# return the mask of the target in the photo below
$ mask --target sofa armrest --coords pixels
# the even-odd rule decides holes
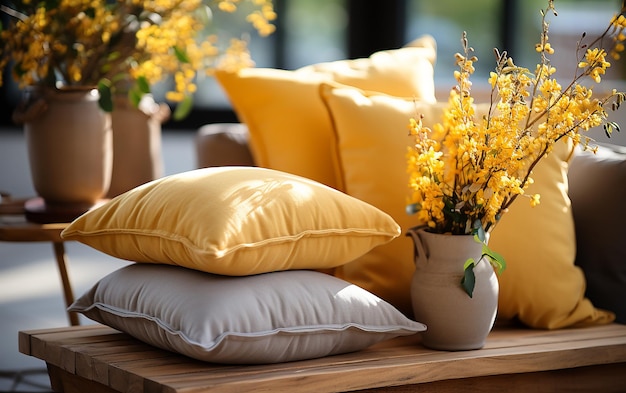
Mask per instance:
[[[584,272],[587,283],[586,295],[595,306],[615,312],[617,322],[626,323],[626,250],[624,243],[626,236],[626,210],[623,205],[626,198],[626,148],[612,145],[601,144],[597,155],[587,151],[578,151],[572,161],[568,172],[569,192],[575,224],[577,253],[575,262]]]
[[[197,131],[196,138],[196,163],[198,168],[217,166],[255,166],[254,160],[248,146],[248,130],[246,125],[239,123],[216,123],[203,126]]]

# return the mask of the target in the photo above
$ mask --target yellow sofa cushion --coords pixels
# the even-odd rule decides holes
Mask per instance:
[[[567,196],[566,169],[567,146],[562,145],[536,168],[534,175],[535,182],[533,192],[541,193],[541,204],[534,211],[524,197],[516,202],[493,231],[490,242],[492,249],[503,254],[509,267],[501,276],[500,316],[507,318],[519,317],[525,323],[534,327],[561,327],[578,323],[602,323],[612,320],[611,314],[595,309],[584,296],[585,280],[579,269],[574,266],[575,240],[572,217]],[[404,232],[412,226],[419,225],[414,216],[406,215],[405,206],[409,192],[406,168],[406,151],[411,142],[407,128],[409,118],[424,114],[424,124],[428,127],[440,121],[445,104],[441,103],[436,105],[325,84],[320,91],[332,117],[336,136],[336,157],[342,184],[347,193],[371,204],[390,214],[399,224]],[[336,276],[360,285],[395,305],[404,312],[411,312],[409,290],[413,270],[413,245],[409,238],[401,236],[387,244],[379,246],[352,262],[336,269]],[[488,112],[488,105],[481,104],[476,107],[477,116]]]
[[[62,233],[63,239],[79,241],[112,256],[136,262],[176,265],[221,275],[241,276],[282,270],[331,268],[350,261],[380,244],[386,243],[400,234],[400,228],[389,215],[366,203],[312,180],[274,170],[254,167],[216,167],[200,169],[169,176],[140,186],[121,195],[76,219]]]
[[[408,216],[405,209],[408,193],[408,176],[405,171],[407,148],[411,141],[408,135],[409,118],[419,113],[425,113],[425,125],[432,124],[441,117],[444,105],[425,103],[372,92],[368,93],[357,89],[327,84],[320,86],[320,93],[328,107],[334,126],[335,137],[334,146],[338,180],[340,187],[348,194],[375,206],[392,216],[405,233],[411,226],[419,225],[414,216]],[[400,236],[389,243],[374,249],[350,263],[335,269],[336,276],[365,288],[391,303],[405,313],[412,314],[409,290],[414,267],[412,241],[408,237]]]
[[[228,96],[240,120],[248,126],[250,135],[250,148],[257,165],[303,176],[336,188],[337,184],[333,167],[331,147],[332,131],[330,120],[318,93],[319,84],[326,81],[334,81],[362,88],[373,89],[389,94],[407,96],[426,101],[434,101],[433,65],[436,54],[435,43],[432,37],[426,36],[416,42],[415,46],[379,52],[366,59],[345,60],[308,66],[295,71],[261,68],[248,68],[235,73],[220,71],[216,73],[216,77]]]
[[[575,229],[568,190],[567,175],[571,144],[558,143],[551,154],[542,159],[533,172],[534,182],[527,191],[528,195],[541,194],[540,204],[533,208],[526,198],[518,198],[492,231],[489,246],[504,256],[508,267],[499,277],[500,284],[499,315],[504,318],[517,318],[530,327],[552,329],[578,325],[607,323],[613,321],[614,314],[594,307],[591,301],[585,297],[586,281],[582,270],[575,265],[576,249]]]

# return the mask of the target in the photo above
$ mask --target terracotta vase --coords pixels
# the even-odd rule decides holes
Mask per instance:
[[[40,199],[37,203],[27,203],[26,208],[27,217],[32,220],[42,222],[69,221],[91,208],[105,196],[109,186],[112,161],[112,136],[110,116],[100,109],[98,102],[99,97],[97,89],[90,87],[69,87],[57,89],[41,89],[33,90],[30,97],[14,112],[14,121],[23,124],[25,134],[33,186]]]
[[[117,96],[114,102],[114,108],[111,113],[113,134],[113,164],[111,182],[107,197],[112,198],[135,187],[163,176],[162,139],[161,124],[169,118],[170,110],[166,104],[157,104],[153,102],[140,110],[132,105],[125,96]]]
[[[485,258],[481,260],[482,246],[470,235],[455,235],[430,233],[423,228],[413,228],[406,233],[414,240],[416,270],[412,279],[411,292],[412,303],[415,319],[427,325],[427,330],[421,333],[423,345],[432,349],[445,350],[469,350],[482,348],[488,335],[494,324],[497,311],[499,286],[497,278],[492,266]],[[467,294],[461,286],[464,270],[464,263],[469,258],[479,261],[474,268],[476,282],[472,298]]]

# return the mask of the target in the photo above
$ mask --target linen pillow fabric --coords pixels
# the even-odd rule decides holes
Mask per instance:
[[[622,241],[626,236],[626,209],[622,208],[626,193],[626,148],[601,144],[596,154],[586,151],[579,151],[571,162],[569,173],[569,195],[571,199],[575,225],[577,250],[575,263],[583,269],[587,283],[586,296],[597,306],[614,312],[618,323],[626,323],[626,249]]]
[[[574,264],[575,243],[572,216],[567,195],[567,145],[561,144],[534,170],[535,185],[528,191],[541,193],[541,205],[533,210],[525,198],[518,199],[491,234],[490,247],[505,256],[508,267],[500,277],[499,316],[506,318],[518,317],[528,326],[552,328],[584,323],[601,323],[610,321],[611,315],[594,308],[590,301],[584,297],[585,282],[581,272]],[[347,193],[371,204],[390,214],[399,224],[403,231],[420,223],[404,211],[409,190],[406,169],[406,151],[412,140],[407,135],[408,118],[423,114],[426,127],[439,122],[446,104],[431,105],[400,98],[365,92],[352,88],[323,85],[320,92],[326,103],[334,124],[339,175]],[[357,284],[385,299],[406,313],[411,312],[409,291],[413,270],[413,245],[407,237],[400,237],[387,244],[377,247],[355,261],[337,268],[336,276]],[[476,117],[488,113],[488,105],[482,104],[476,107]]]
[[[375,91],[397,96],[410,97],[427,102],[435,102],[434,72],[433,67],[436,60],[436,43],[431,36],[426,35],[415,40],[408,46],[398,49],[381,51],[374,53],[368,58],[354,59],[320,63],[300,68],[298,73],[322,73],[330,81],[351,86],[370,91]]]
[[[263,68],[248,68],[235,73],[219,70],[215,76],[227,94],[240,120],[248,126],[250,135],[250,147],[256,164],[306,177],[336,188],[335,170],[332,165],[331,153],[332,128],[328,115],[318,93],[319,84],[326,81],[334,81],[362,88],[375,89],[389,94],[413,97],[425,101],[435,101],[433,67],[436,55],[435,43],[433,37],[425,36],[409,47],[379,52],[366,59],[345,60],[308,66],[294,71]]]
[[[400,229],[391,217],[373,206],[309,179],[265,168],[249,167],[214,167],[195,170],[166,177],[140,186],[119,196],[76,219],[62,233],[63,239],[79,241],[110,255],[130,261],[179,265],[211,273],[237,276],[292,269],[320,269],[331,268],[348,262],[380,244],[386,243],[400,234]]]
[[[314,358],[360,350],[380,341],[399,336],[411,335],[424,330],[425,325],[410,320],[390,305],[367,291],[331,276],[314,271],[283,271],[244,277],[219,276],[174,266],[133,264],[120,269],[103,278],[70,307],[70,311],[80,312],[93,320],[113,327],[149,344],[204,361],[239,364],[274,363]]]
[[[526,325],[537,328],[553,329],[585,324],[598,324],[612,322],[614,315],[596,308],[585,295],[586,281],[582,271],[574,264],[576,253],[576,237],[570,199],[568,195],[568,162],[571,152],[571,143],[557,143],[552,152],[539,163],[533,172],[534,183],[526,191],[527,195],[539,193],[541,197],[539,206],[531,207],[527,198],[519,197],[501,219],[492,232],[489,245],[492,249],[501,253],[507,262],[507,268],[499,277],[500,284],[499,315],[504,318],[517,318]]]
[[[426,103],[335,85],[323,84],[320,88],[320,93],[326,104],[334,126],[335,138],[334,142],[338,184],[348,194],[375,206],[393,217],[403,231],[420,224],[414,217],[407,215],[405,208],[408,195],[408,176],[405,171],[407,149],[411,142],[408,132],[409,118],[424,113],[424,125],[433,124],[440,119],[445,105]],[[389,302],[408,315],[412,314],[412,309],[409,290],[414,268],[412,240],[402,235],[387,244],[379,246],[350,263],[335,269],[336,276],[365,288]]]

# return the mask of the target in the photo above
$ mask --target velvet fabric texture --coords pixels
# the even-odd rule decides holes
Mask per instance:
[[[216,274],[239,276],[291,269],[328,269],[351,261],[378,245],[388,242],[400,234],[399,226],[388,214],[362,201],[309,179],[265,168],[249,167],[215,167],[195,170],[169,176],[146,184],[129,191],[76,219],[62,233],[63,239],[79,241],[114,257],[136,262],[177,265]]]

